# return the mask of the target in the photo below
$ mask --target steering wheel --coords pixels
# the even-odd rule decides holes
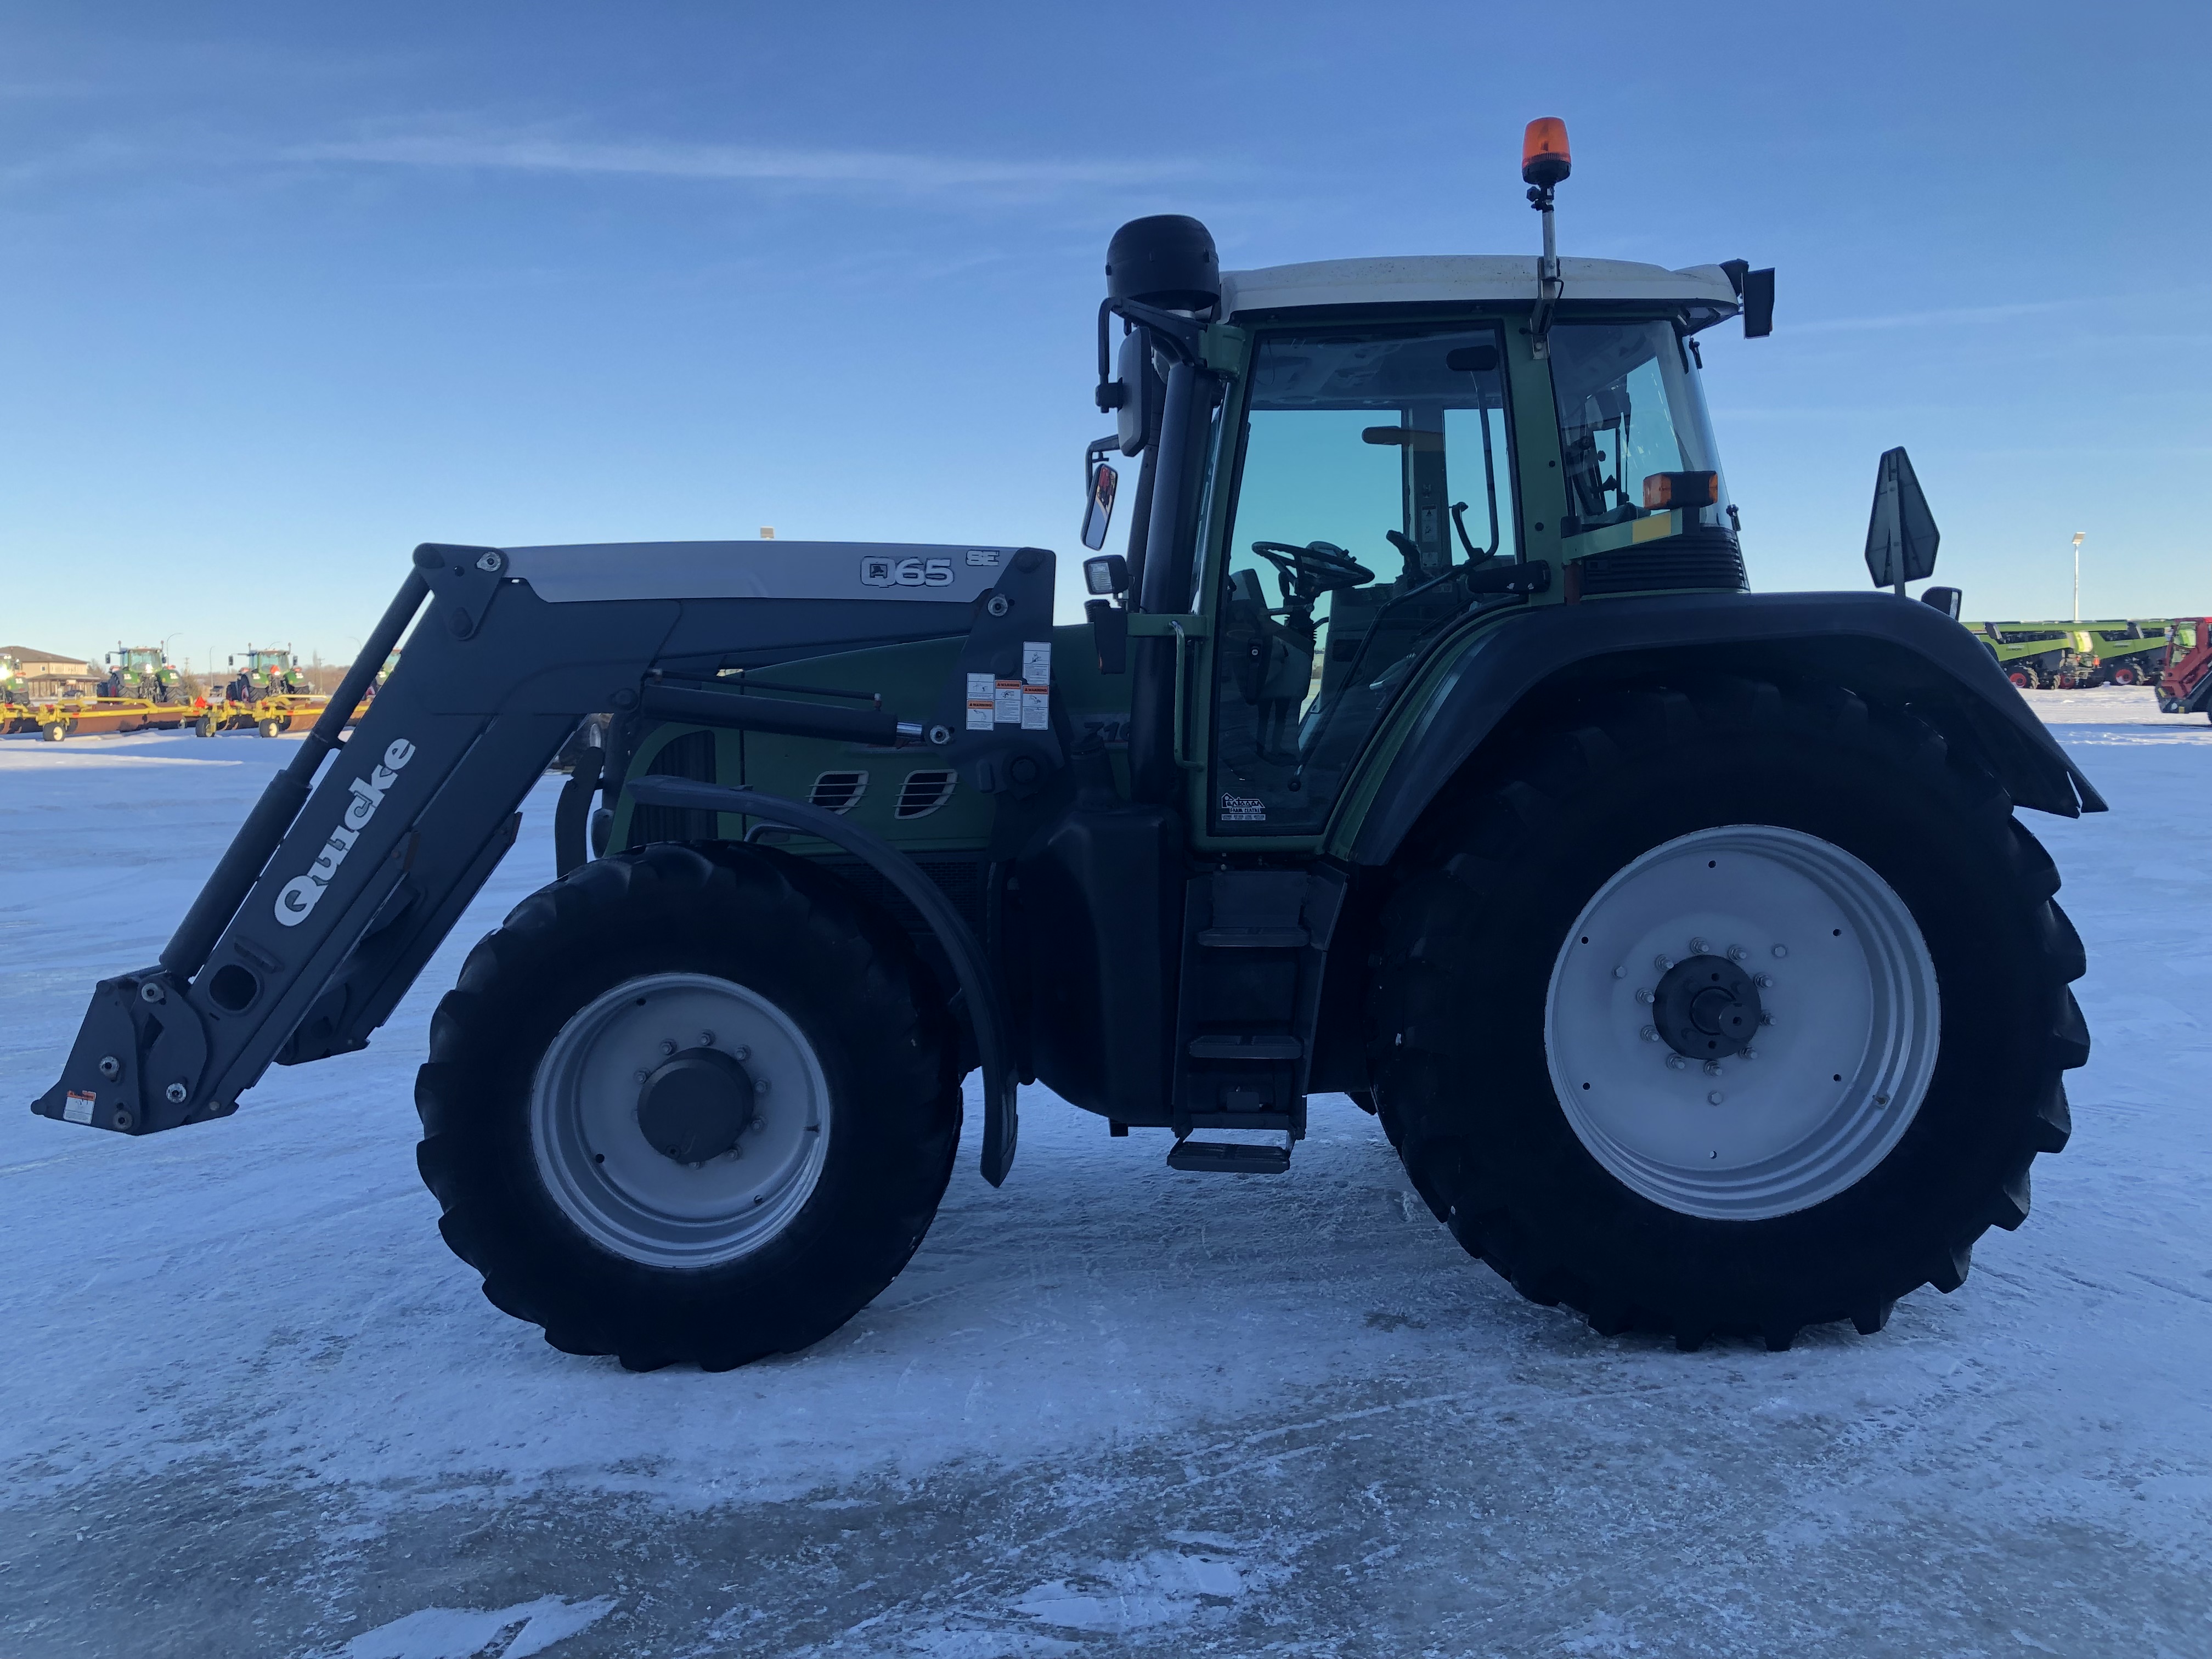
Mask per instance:
[[[1375,574],[1341,547],[1319,540],[1302,546],[1259,540],[1250,544],[1253,552],[1274,565],[1282,580],[1286,601],[1293,606],[1307,606],[1327,592],[1372,582]]]

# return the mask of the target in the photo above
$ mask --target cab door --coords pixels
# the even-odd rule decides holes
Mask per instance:
[[[1500,325],[1453,322],[1334,330],[1290,328],[1256,335],[1235,433],[1226,541],[1203,599],[1212,641],[1202,837],[1279,844],[1316,841],[1364,745],[1427,649],[1473,603],[1464,574],[1522,555]]]

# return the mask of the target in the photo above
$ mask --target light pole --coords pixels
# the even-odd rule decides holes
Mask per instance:
[[[2078,531],[2073,533],[2072,541],[2074,564],[2073,619],[2077,624],[2080,621],[2080,548],[2086,534]]]

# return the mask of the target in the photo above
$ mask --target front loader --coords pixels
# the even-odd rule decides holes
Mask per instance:
[[[1847,1319],[1869,1334],[1917,1285],[1957,1288],[1978,1234],[2025,1218],[2029,1164],[2067,1139],[2063,1073],[2087,1053],[2069,982],[2084,969],[2051,866],[2014,809],[2073,815],[2104,804],[1950,614],[1891,593],[1753,594],[1701,389],[1700,332],[1729,319],[1769,331],[1773,276],[1738,262],[1682,270],[1556,256],[1552,192],[1569,172],[1565,130],[1534,123],[1522,170],[1544,228],[1543,256],[1350,259],[1223,273],[1205,227],[1174,216],[1133,221],[1109,245],[1097,401],[1117,429],[1090,447],[1085,623],[1054,623],[1054,555],[1035,548],[764,542],[489,548],[429,544],[289,767],[273,781],[156,963],[102,982],[44,1115],[137,1135],[227,1115],[266,1070],[362,1048],[515,839],[522,798],[565,744],[553,879],[478,944],[437,1010],[417,1085],[422,1173],[489,1297],[568,1352],[720,1368],[818,1340],[884,1288],[927,1230],[956,1154],[966,1074],[981,1069],[981,1173],[1002,1182],[1016,1155],[1018,1085],[1039,1080],[1117,1133],[1164,1132],[1176,1170],[1255,1176],[1288,1170],[1314,1095],[1342,1093],[1376,1115],[1438,1220],[1530,1298],[1573,1306],[1601,1330],[1753,1335],[1784,1348],[1806,1324]],[[1933,560],[1933,520],[1898,451],[1868,543],[1901,587]],[[1112,456],[1139,461],[1123,551],[1101,552],[1121,490]],[[342,721],[404,634],[405,654],[349,737]]]

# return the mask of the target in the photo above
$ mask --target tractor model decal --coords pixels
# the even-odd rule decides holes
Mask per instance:
[[[873,555],[862,557],[860,567],[861,582],[870,586],[950,586],[955,579],[951,559],[945,557],[920,558],[912,556],[896,559],[888,556]]]

